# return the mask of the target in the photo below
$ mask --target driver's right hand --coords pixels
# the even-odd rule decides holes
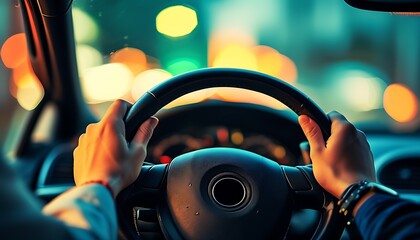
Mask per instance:
[[[301,115],[298,120],[310,145],[310,155],[313,165],[313,169],[314,175],[318,183],[327,191],[339,199],[345,189],[352,184],[363,180],[376,181],[373,158],[365,134],[361,131],[355,128],[344,116],[337,112],[332,112],[328,114],[332,122],[331,129],[331,136],[325,141],[321,131],[317,123],[305,115]]]

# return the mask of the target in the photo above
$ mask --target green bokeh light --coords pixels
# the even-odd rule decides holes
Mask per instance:
[[[172,75],[176,75],[200,68],[200,64],[196,61],[193,59],[184,58],[180,58],[173,61],[167,66],[166,70],[172,74]]]

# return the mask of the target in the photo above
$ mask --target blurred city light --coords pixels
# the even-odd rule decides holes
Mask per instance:
[[[179,58],[181,59],[177,59],[171,62],[167,68],[166,66],[167,71],[171,73],[171,74],[175,76],[176,75],[187,72],[193,70],[197,69],[200,67],[199,64],[195,60],[186,58]]]
[[[11,95],[16,98],[21,107],[29,111],[34,109],[42,99],[44,95],[44,90],[33,70],[30,64],[27,48],[25,34],[23,33],[19,33],[8,38],[3,45],[1,49],[1,58],[5,66],[12,69],[12,82],[9,88]]]
[[[383,80],[374,77],[361,71],[349,71],[344,77],[341,81],[341,87],[340,92],[347,103],[350,107],[356,110],[361,111],[367,111],[382,108],[382,98],[386,85]]]
[[[172,108],[179,106],[196,103],[201,102],[207,99],[212,96],[215,92],[215,91],[214,87],[210,89],[205,89],[189,93],[173,101],[164,107],[165,108],[167,109]]]
[[[211,65],[213,67],[226,67],[239,68],[253,70],[258,70],[258,65],[257,58],[252,48],[245,45],[239,44],[230,44],[225,46],[219,51]]]
[[[136,75],[144,71],[148,68],[147,63],[147,58],[145,53],[139,49],[126,47],[117,51],[116,52],[111,54],[110,58],[110,62],[113,63],[121,63],[125,65],[132,71],[133,75]]]
[[[98,50],[93,47],[89,45],[83,44],[78,44],[76,48],[76,52],[77,62],[79,74],[81,74],[86,70],[96,66],[102,65],[103,63],[103,59],[102,55]]]
[[[405,122],[409,122],[415,119],[418,113],[418,109],[419,107],[418,103],[418,99],[414,93],[406,86],[402,84],[396,83],[398,84],[391,84],[385,91],[383,101],[385,110],[389,116],[393,118],[395,121],[404,123]]]
[[[172,77],[172,75],[168,72],[161,69],[151,69],[143,72],[136,76],[134,79],[131,91],[132,97],[135,101],[136,100],[141,97],[141,96],[152,88]]]
[[[99,33],[99,29],[96,22],[95,21],[90,15],[78,8],[74,7],[72,10],[73,18],[74,29],[75,39],[77,43],[90,43],[94,42],[97,38]]]
[[[320,99],[323,104],[328,106],[328,108],[344,112],[364,112],[383,108],[383,94],[388,84],[388,78],[382,72],[371,66],[365,63],[349,61],[345,61],[331,65],[326,71],[325,80],[325,91],[327,91],[329,96],[335,100],[330,102],[330,98]],[[357,114],[358,120],[363,119],[363,115]]]
[[[82,89],[88,102],[95,103],[114,100],[120,98],[126,94],[130,89],[133,80],[133,76],[129,68],[122,64],[116,63],[111,63],[91,68],[85,71],[81,77],[82,83]]]
[[[197,16],[196,12],[192,9],[181,5],[173,6],[167,8],[163,10],[157,15],[156,20],[156,27],[157,31],[165,35],[172,37],[179,37],[187,35],[191,33],[195,29],[198,24]]]
[[[18,87],[17,90],[16,96],[17,100],[20,105],[20,106],[29,111],[35,109],[35,108],[39,103],[42,99],[44,95],[44,93],[43,89],[38,80],[38,79],[32,77],[34,76],[29,74],[25,77],[29,79],[24,81],[27,82],[24,87]]]
[[[26,61],[28,56],[26,42],[25,34],[23,33],[18,33],[8,38],[4,43],[2,47],[0,52],[1,58],[5,66],[12,69],[17,67],[22,64]]]
[[[291,83],[295,82],[297,79],[297,68],[295,63],[289,58],[281,54],[276,50],[268,46],[256,46],[254,49],[256,56],[257,56],[258,70],[269,75],[276,77],[284,81]]]
[[[255,37],[245,32],[242,32],[238,30],[221,30],[219,31],[213,31],[209,39],[208,46],[208,60],[209,66],[213,66],[214,61],[216,57],[226,46],[233,45],[238,45],[242,46],[246,48],[251,48],[256,45],[256,41]]]
[[[216,96],[225,101],[230,102],[239,102],[255,104],[263,105],[269,107],[276,109],[284,109],[287,107],[278,101],[278,100],[271,97],[262,93],[246,89],[221,87],[223,88],[216,88]]]

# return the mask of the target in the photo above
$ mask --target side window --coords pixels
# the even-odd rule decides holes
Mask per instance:
[[[25,121],[29,115],[31,108],[28,103],[33,98],[31,86],[33,86],[33,82],[29,73],[30,70],[27,55],[25,53],[26,45],[20,13],[20,7],[17,1],[0,1],[0,45],[1,49],[0,74],[0,148],[3,153],[7,155],[11,154],[16,147],[20,136],[22,132]]]

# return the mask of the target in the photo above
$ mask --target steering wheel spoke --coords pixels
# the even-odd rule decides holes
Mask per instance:
[[[135,182],[125,189],[117,196],[116,203],[119,224],[126,237],[130,239],[135,239],[139,237],[139,230],[137,226],[137,221],[145,219],[139,219],[140,214],[139,213],[140,209],[151,209],[147,211],[158,217],[152,213],[154,213],[158,203],[162,198],[166,186],[165,182],[168,164],[160,164],[156,165],[143,165],[139,177]],[[144,217],[147,210],[143,210],[141,216]]]
[[[296,209],[309,209],[320,210],[324,207],[330,202],[334,200],[334,197],[324,191],[320,185],[317,182],[313,174],[312,165],[308,165],[306,166],[291,167],[289,166],[283,166],[283,170],[288,184],[293,194],[294,205]],[[312,201],[308,201],[309,198]]]

